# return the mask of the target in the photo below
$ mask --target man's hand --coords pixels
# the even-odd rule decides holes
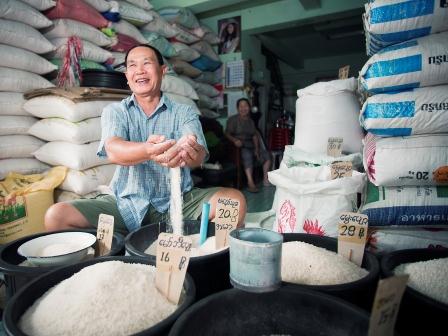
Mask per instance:
[[[243,144],[241,140],[237,139],[234,141],[234,145],[237,147],[242,147]]]
[[[178,145],[181,149],[180,153],[183,161],[181,164],[182,167],[187,166],[191,168],[198,166],[202,163],[206,155],[206,152],[204,147],[198,143],[195,135],[188,135],[183,137],[179,140]]]
[[[181,150],[174,140],[165,141],[165,137],[161,135],[150,135],[146,142],[148,145],[147,150],[151,160],[165,167],[173,168],[178,167],[182,164],[182,158],[180,154]]]

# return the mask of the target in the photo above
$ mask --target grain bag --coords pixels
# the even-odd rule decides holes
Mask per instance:
[[[219,104],[217,100],[208,96],[202,94],[198,94],[199,99],[198,104],[199,107],[202,108],[215,109],[219,107]]]
[[[112,54],[108,51],[88,41],[84,40],[82,42],[82,49],[81,58],[101,63],[105,62],[112,58]],[[64,59],[67,49],[67,44],[68,38],[54,38],[50,40],[55,46],[57,48],[54,53],[51,54],[50,57],[54,57]]]
[[[188,31],[178,24],[172,24],[173,27],[176,31],[176,35],[174,36],[174,40],[180,42],[187,44],[191,44],[199,41],[201,39]]]
[[[79,145],[66,142],[55,141],[47,143],[32,154],[39,160],[53,166],[57,166],[59,165],[67,167],[74,170],[83,170],[108,163],[107,159],[98,157],[96,153],[99,145],[99,141],[86,144]]]
[[[434,34],[387,47],[371,57],[360,71],[360,81],[363,89],[374,94],[389,91],[400,91],[405,89],[444,84],[448,84],[448,32]]]
[[[210,71],[205,71],[201,72],[198,76],[195,77],[189,76],[195,79],[196,81],[213,85],[220,83],[222,80],[222,75],[221,68],[217,70],[212,72]],[[193,67],[193,69],[197,69],[195,68]],[[200,71],[199,69],[196,70]]]
[[[331,180],[331,169],[327,166],[319,167],[302,167],[282,168],[268,173],[269,181],[277,187],[273,207],[276,212],[276,219],[272,230],[283,233],[296,232],[323,235],[337,238],[338,232],[338,218],[342,212],[357,212],[357,193],[362,192],[365,182],[365,174],[354,171],[352,177],[347,177]]]
[[[42,54],[47,53],[54,50],[55,48],[39,31],[28,25],[23,23],[9,20],[0,19],[0,43],[25,49],[34,52],[38,54]]]
[[[0,92],[0,115],[31,116],[23,107],[25,100],[22,93],[12,92]]]
[[[126,1],[116,0],[119,4],[119,11],[121,18],[126,20],[136,26],[142,26],[153,20],[153,17],[150,11],[146,11]]]
[[[2,79],[0,82],[0,91],[21,92],[25,92],[30,90],[53,87],[56,86],[41,76],[30,72],[21,70],[4,67],[0,67],[0,78]]]
[[[106,71],[107,69],[105,66],[97,62],[89,60],[83,59],[82,58],[79,62],[79,67],[80,65],[81,70],[86,70],[90,69],[97,70],[101,70]],[[51,58],[50,61],[52,63],[59,69],[63,68],[64,60],[57,58]]]
[[[365,5],[365,12],[363,18],[367,39],[367,47],[368,55],[372,55],[382,48],[394,44],[435,33],[448,30],[448,6],[445,0],[379,0],[370,2]]]
[[[44,222],[44,216],[46,211],[53,203],[53,190],[61,183],[65,176],[66,172],[66,167],[55,167],[45,175],[23,175],[14,173],[10,173],[3,182],[0,182],[0,244],[4,244],[25,236],[45,231]]]
[[[14,0],[2,0],[0,3],[0,18],[8,20],[17,21],[29,25],[34,28],[39,29],[47,27],[52,25],[52,22],[36,9],[20,1]]]
[[[43,11],[55,6],[56,5],[56,1],[54,0],[20,0],[25,3],[40,11]]]
[[[448,133],[448,85],[443,85],[433,87],[419,88],[397,93],[388,93],[375,95],[368,98],[362,107],[360,118],[361,125],[368,131],[373,134],[379,136],[405,136],[422,134],[443,133]]]
[[[170,6],[163,8],[158,11],[161,16],[167,21],[171,23],[177,23],[188,28],[194,28],[199,27],[199,23],[194,14],[190,9],[183,7]]]
[[[86,119],[75,123],[61,118],[48,118],[40,120],[30,127],[28,133],[38,138],[48,141],[62,141],[77,144],[83,144],[94,141],[99,141],[101,138],[101,118],[99,117]]]
[[[108,185],[111,181],[115,171],[117,165],[111,164],[107,164],[80,171],[70,169],[67,174],[65,179],[59,188],[63,190],[73,192],[79,195],[84,195],[95,191],[101,185]]]
[[[399,226],[428,227],[448,226],[448,186],[415,186],[393,187],[378,187],[368,183],[361,211],[369,217],[369,227]]]
[[[170,62],[175,72],[180,75],[184,75],[189,77],[191,78],[195,78],[201,75],[202,71],[194,67],[188,63],[177,59],[171,59]]]
[[[155,11],[151,10],[150,13],[153,17],[152,21],[140,27],[143,32],[153,32],[158,34],[166,38],[170,38],[173,37],[177,34],[177,30]]]
[[[17,158],[33,158],[32,153],[44,145],[44,142],[41,140],[29,135],[9,135],[5,136],[0,136],[0,159]]]
[[[177,103],[182,104],[188,105],[192,108],[192,112],[199,115],[201,114],[195,102],[191,99],[190,98],[175,94],[167,92],[163,94],[165,94],[168,96],[167,97]]]
[[[132,4],[145,10],[151,10],[153,7],[148,0],[125,0],[128,2]]]
[[[295,146],[307,152],[323,154],[327,152],[328,138],[333,137],[339,137],[343,138],[343,144],[342,149],[343,153],[355,153],[361,151],[363,132],[358,119],[360,106],[355,93],[357,87],[356,80],[352,78],[347,79],[316,83],[306,88],[297,91],[296,111],[295,136],[294,146]]]
[[[0,66],[3,67],[12,68],[30,72],[42,75],[49,73],[57,69],[56,66],[37,54],[24,49],[6,45],[0,43]]]
[[[31,126],[39,120],[31,116],[0,116],[0,135],[13,135],[15,134],[19,135],[24,134],[28,134],[28,131]]]
[[[111,9],[111,5],[109,1],[105,0],[83,0],[84,2],[88,4],[99,12],[101,12],[100,13],[109,11]]]
[[[157,34],[159,33],[144,31],[142,30],[142,34],[145,38],[147,41],[146,43],[154,47],[160,51],[162,55],[162,56],[170,58],[178,55],[177,51],[167,39],[161,35]]]
[[[42,173],[51,167],[38,160],[33,158],[11,158],[9,159],[0,159],[0,180],[4,179],[8,173],[12,172],[16,172],[22,174],[35,174]]]
[[[53,26],[44,30],[44,35],[47,39],[62,38],[67,38],[74,35],[78,36],[82,40],[88,41],[98,46],[107,46],[112,44],[112,39],[107,36],[97,29],[88,24],[70,19],[54,19],[53,22]]]
[[[369,134],[365,137],[364,158],[364,166],[365,170],[368,174],[370,181],[377,186],[412,186],[435,185],[448,185],[448,135],[444,134],[434,135],[419,135],[406,137],[379,138]]]
[[[135,26],[125,20],[122,19],[122,20],[112,23],[112,28],[118,33],[126,35],[131,37],[135,40],[141,44],[146,44],[147,40]]]
[[[214,60],[205,55],[201,55],[200,57],[191,62],[191,65],[203,71],[214,71],[220,68],[222,64],[222,62]]]
[[[195,87],[197,93],[213,98],[213,97],[217,97],[220,93],[220,91],[218,90],[213,86],[209,84],[205,83],[196,82]]]
[[[161,90],[164,92],[168,92],[187,97],[191,99],[198,99],[198,96],[195,90],[189,83],[178,77],[170,75],[165,75],[162,80]]]
[[[170,44],[175,48],[177,54],[176,58],[178,58],[183,61],[190,62],[200,57],[200,53],[196,50],[183,43],[179,42],[174,42]]]
[[[196,50],[201,54],[206,56],[216,61],[220,61],[220,59],[218,55],[211,46],[210,44],[205,41],[199,41],[199,42],[192,44],[190,47]]]

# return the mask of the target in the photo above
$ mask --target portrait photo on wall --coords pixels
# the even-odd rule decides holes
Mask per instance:
[[[241,51],[241,15],[236,17],[222,19],[218,21],[218,27],[220,42],[218,46],[218,53],[223,54],[239,52]]]

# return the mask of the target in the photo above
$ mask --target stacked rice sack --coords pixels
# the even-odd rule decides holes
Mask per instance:
[[[394,249],[435,246],[448,247],[448,232],[443,229],[448,227],[448,32],[427,34],[447,29],[433,21],[428,21],[444,15],[443,23],[446,24],[448,9],[440,6],[440,1],[424,1],[427,6],[413,6],[414,10],[420,12],[426,7],[428,14],[424,16],[409,17],[411,5],[414,1],[381,1],[369,4],[377,10],[366,14],[369,18],[378,17],[380,11],[392,11],[388,15],[395,18],[394,27],[406,27],[410,21],[420,29],[420,23],[432,27],[425,36],[405,41],[385,47],[371,57],[360,72],[360,86],[369,96],[361,109],[360,122],[368,133],[364,141],[364,166],[370,181],[361,211],[369,216],[369,224],[372,229],[370,245],[371,249],[381,252],[386,252]],[[398,7],[407,8],[395,13]],[[434,10],[434,14],[430,14],[428,9]],[[384,14],[383,19],[388,17]]]
[[[362,161],[360,152],[362,143],[363,132],[358,121],[359,103],[355,93],[357,87],[355,78],[351,78],[323,83],[317,83],[298,91],[298,98],[296,104],[296,119],[295,142],[293,146],[286,146],[281,164],[279,169],[268,173],[269,181],[277,187],[274,199],[273,210],[277,213],[273,229],[282,233],[295,232],[337,237],[338,218],[342,212],[356,212],[358,195],[363,189],[365,185],[365,174],[359,171],[362,165]],[[331,164],[340,161],[350,161],[353,166],[352,176],[332,179],[331,174]],[[343,138],[342,153],[340,157],[327,156],[328,138],[337,137]]]
[[[64,181],[59,187],[62,191],[73,193],[68,195],[59,193],[57,201],[63,199],[95,196],[100,185],[108,185],[112,178],[115,170],[115,165],[109,164],[106,159],[99,158],[96,154],[101,136],[101,114],[104,107],[117,100],[104,100],[76,102],[64,97],[53,95],[45,95],[32,98],[26,101],[23,107],[26,111],[38,118],[42,118],[29,129],[29,134],[48,142],[32,153],[37,159],[51,166],[64,166],[70,168]]]
[[[54,1],[30,1],[6,0],[0,2],[0,142],[0,180],[6,177],[8,173],[12,171],[24,174],[41,173],[50,167],[33,158],[32,153],[44,144],[41,140],[29,135],[27,130],[38,120],[23,109],[23,92],[30,90],[55,86],[42,76],[54,71],[56,67],[40,55],[50,52],[56,48],[38,30],[49,26],[53,23],[38,11],[54,5]],[[37,9],[31,6],[39,5]]]

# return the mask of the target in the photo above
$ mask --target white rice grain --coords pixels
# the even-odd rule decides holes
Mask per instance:
[[[448,305],[448,258],[442,258],[425,261],[401,264],[393,270],[396,275],[405,274],[409,274],[408,286],[425,295],[433,299]]]
[[[69,278],[63,281],[48,291],[28,309],[19,321],[19,328],[28,335],[32,336],[75,335],[129,335],[139,332],[156,324],[175,311],[176,306],[167,301],[157,290],[154,283],[155,273],[155,267],[148,265],[126,263],[118,261],[111,261],[98,263],[83,269]]]
[[[182,204],[181,181],[181,170],[178,166],[177,168],[170,168],[170,187],[171,191],[170,204],[170,218],[171,224],[173,228],[173,233],[177,235],[183,235],[183,223]]]
[[[281,270],[282,280],[290,283],[310,285],[334,285],[352,282],[364,277],[369,273],[364,269],[359,267],[342,256],[336,253],[307,243],[294,241],[283,243],[282,248],[282,261]]]

